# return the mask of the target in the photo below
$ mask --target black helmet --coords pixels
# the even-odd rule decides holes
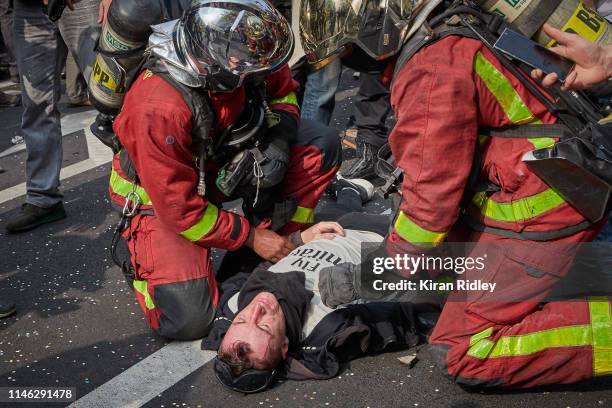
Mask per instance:
[[[276,376],[277,370],[265,370],[249,369],[244,371],[237,375],[233,374],[231,365],[217,357],[214,359],[214,371],[217,378],[224,386],[236,392],[249,393],[254,393],[262,391],[268,387],[272,383]]]

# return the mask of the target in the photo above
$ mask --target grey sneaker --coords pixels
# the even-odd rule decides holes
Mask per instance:
[[[326,192],[336,198],[342,189],[349,188],[355,190],[360,196],[364,204],[372,199],[375,189],[373,184],[367,180],[355,178],[356,179],[346,179],[339,174],[337,174],[335,178],[331,181],[326,190]]]

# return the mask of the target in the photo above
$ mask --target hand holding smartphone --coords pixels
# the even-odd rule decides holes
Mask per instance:
[[[506,28],[502,33],[494,45],[494,48],[506,54],[512,58],[519,60],[530,66],[541,70],[546,74],[556,73],[560,82],[564,82],[574,66],[573,62],[553,52],[541,45],[513,30]]]

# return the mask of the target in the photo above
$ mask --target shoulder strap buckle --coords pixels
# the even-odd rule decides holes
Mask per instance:
[[[133,217],[136,214],[141,203],[141,199],[139,195],[134,191],[130,191],[125,198],[125,203],[122,210],[122,215],[129,218]]]

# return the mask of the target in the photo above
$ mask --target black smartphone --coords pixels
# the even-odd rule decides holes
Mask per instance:
[[[553,73],[557,74],[560,82],[564,82],[574,65],[572,61],[558,55],[541,45],[535,42],[516,31],[506,28],[496,42],[493,47],[503,52],[513,58],[521,61],[534,68],[538,68],[547,74]]]

